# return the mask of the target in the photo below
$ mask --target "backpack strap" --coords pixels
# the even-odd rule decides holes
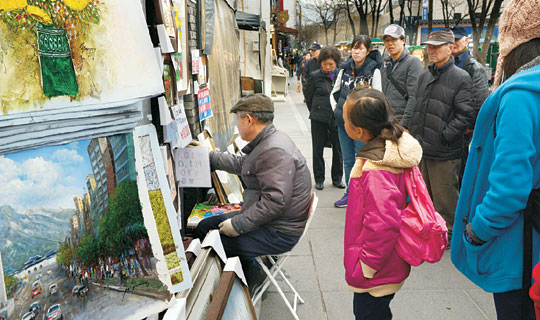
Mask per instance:
[[[388,63],[386,67],[387,74],[387,78],[390,80],[393,85],[404,98],[407,99],[409,98],[408,94],[405,88],[402,87],[392,76],[393,68],[390,66],[393,64],[389,63]],[[404,62],[407,57],[404,57],[403,62]]]

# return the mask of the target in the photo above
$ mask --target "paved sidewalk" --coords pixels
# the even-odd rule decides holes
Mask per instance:
[[[325,148],[326,174],[325,188],[321,191],[315,190],[319,198],[319,204],[307,235],[294,250],[294,255],[288,259],[284,267],[285,272],[306,303],[298,306],[299,319],[320,320],[341,320],[354,319],[352,306],[353,294],[348,289],[344,278],[343,255],[343,241],[345,214],[345,209],[334,208],[333,203],[342,196],[343,190],[332,187],[330,175],[331,149]],[[413,268],[404,286],[396,295],[391,304],[394,319],[436,319],[440,320],[451,319],[467,320],[486,319],[496,319],[495,311],[491,294],[487,294],[459,273],[451,262],[448,250],[441,262],[432,265],[428,264]],[[303,95],[295,92],[296,80],[291,80],[287,102],[275,102],[275,126],[292,137],[312,168],[312,157],[310,127],[307,108],[303,102]],[[272,285],[263,297],[260,319],[265,320],[293,319],[278,293]],[[282,281],[282,288],[286,288],[286,284]],[[286,293],[289,298],[293,295]]]

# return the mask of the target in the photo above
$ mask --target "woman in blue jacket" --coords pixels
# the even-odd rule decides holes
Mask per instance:
[[[540,1],[513,0],[507,6],[500,20],[500,52],[495,81],[495,86],[501,83],[485,102],[479,113],[470,150],[470,156],[467,162],[455,219],[451,249],[452,261],[463,274],[484,290],[493,293],[498,319],[534,319],[534,314],[522,314],[523,232],[523,213],[531,190],[540,188],[540,24],[523,21],[537,21],[536,16],[540,9]],[[540,246],[540,235],[533,230],[533,244],[532,255],[534,265],[538,262]]]

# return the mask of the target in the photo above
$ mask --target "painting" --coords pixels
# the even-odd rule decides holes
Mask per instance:
[[[180,73],[177,76],[177,90],[182,94],[186,94],[188,90],[188,77],[189,77],[187,61],[188,52],[187,35],[187,25],[186,4],[185,0],[172,0],[173,6],[175,24],[178,32],[177,33],[178,46],[177,53],[172,56],[176,59]]]
[[[168,281],[172,283],[171,291],[176,293],[192,287],[191,277],[184,251],[184,247],[178,226],[177,214],[173,204],[162,157],[155,128],[151,125],[136,127],[134,141],[135,147],[136,167],[141,174],[139,178],[139,195],[143,204],[143,213],[145,224],[150,226],[149,238],[154,248],[158,250],[165,258],[166,265],[163,271],[168,274]]]
[[[8,114],[74,106],[84,106],[106,104],[121,104],[161,93],[163,89],[160,79],[160,69],[156,62],[140,0],[60,0],[54,1],[32,0],[0,0],[0,60],[2,64],[0,71],[0,114]]]
[[[169,283],[163,281],[159,271],[165,264],[165,258],[151,243],[150,235],[156,227],[146,224],[139,195],[138,172],[136,166],[133,133],[82,140],[65,144],[21,151],[0,156],[0,239],[0,250],[8,280],[7,284],[8,299],[14,302],[15,308],[9,319],[20,319],[30,311],[41,318],[48,314],[61,314],[72,319],[139,319],[166,309],[172,297]]]

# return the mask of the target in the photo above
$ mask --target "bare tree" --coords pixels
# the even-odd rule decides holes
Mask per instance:
[[[312,3],[314,4],[314,9],[318,16],[319,20],[318,24],[322,25],[325,31],[326,45],[329,45],[328,38],[328,32],[331,27],[335,24],[336,17],[334,4],[328,1],[322,0],[316,0]]]
[[[459,24],[463,19],[469,15],[467,14],[461,14],[459,18],[456,18],[456,9],[462,6],[463,1],[455,0],[440,0],[442,7],[443,15],[443,19],[445,27],[449,28],[451,23],[455,26]]]
[[[370,7],[371,21],[371,36],[372,38],[377,36],[377,32],[379,24],[379,19],[385,8],[388,4],[388,0],[369,0],[365,2],[368,2]]]
[[[359,34],[369,34],[368,24],[367,19],[369,12],[369,1],[363,0],[354,0],[354,2],[360,21],[359,30]]]
[[[390,19],[390,23],[393,24],[395,20],[394,17],[393,9],[393,5],[392,0],[388,0],[389,11]]]
[[[405,30],[409,37],[409,44],[414,44],[416,40],[417,32],[420,21],[421,15],[420,17],[422,5],[421,0],[403,0],[403,6],[400,2],[401,9],[400,16],[400,25],[404,26]]]
[[[469,14],[472,27],[473,49],[473,54],[481,64],[485,64],[488,50],[490,45],[493,32],[495,26],[501,13],[501,7],[504,0],[467,0]],[[480,43],[486,22],[487,22],[487,29],[483,40],[482,49],[480,52]]]
[[[355,27],[354,19],[353,19],[352,15],[354,12],[354,8],[352,5],[352,1],[350,0],[345,0],[345,8],[350,25],[351,25],[352,33],[354,35],[356,34]]]

